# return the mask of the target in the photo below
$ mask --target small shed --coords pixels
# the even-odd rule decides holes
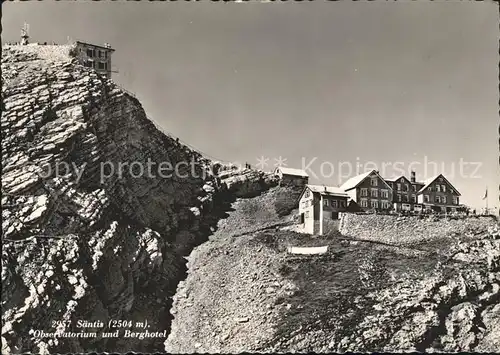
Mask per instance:
[[[309,176],[304,170],[300,169],[281,167],[275,169],[274,173],[280,180],[280,185],[303,186],[307,185],[309,180]]]

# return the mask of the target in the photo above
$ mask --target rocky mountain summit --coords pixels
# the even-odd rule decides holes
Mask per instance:
[[[119,320],[148,322],[151,331],[169,331],[171,297],[179,280],[184,279],[185,263],[183,256],[212,233],[228,202],[239,196],[257,194],[276,184],[275,179],[262,172],[251,170],[225,172],[219,178],[210,160],[159,130],[147,117],[139,101],[90,69],[78,65],[71,55],[71,46],[3,46],[2,51],[2,242],[2,353],[32,352],[36,353],[106,351],[161,351],[164,339],[110,338],[83,339],[74,337],[49,339],[36,336],[35,331],[51,332],[75,330],[75,324],[79,319],[95,323],[84,331],[99,330],[96,321]]]
[[[291,212],[297,205],[298,190],[281,185],[272,174],[211,161],[178,140],[163,132],[148,118],[139,101],[111,81],[76,63],[71,54],[72,46],[4,46],[2,56],[2,333],[2,353],[126,352],[235,352],[456,351],[500,351],[500,239],[497,222],[489,218],[432,220],[383,216],[351,215],[342,218],[339,233],[313,238],[293,231],[297,221]],[[291,255],[287,247],[326,246],[329,252],[322,255]],[[124,336],[124,330],[162,333],[154,337]],[[101,336],[119,329],[120,336]],[[55,331],[73,336],[51,337]],[[76,336],[99,332],[99,337]]]

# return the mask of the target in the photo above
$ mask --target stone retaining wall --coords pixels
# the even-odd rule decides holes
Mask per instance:
[[[374,241],[393,244],[408,244],[415,243],[439,237],[451,236],[455,234],[462,234],[470,232],[477,233],[488,230],[488,228],[493,226],[497,223],[493,217],[470,217],[458,219],[444,218],[439,219],[432,217],[420,218],[416,216],[406,217],[402,217],[387,215],[374,215],[346,213],[339,213],[340,224],[339,230],[342,235],[358,239]]]

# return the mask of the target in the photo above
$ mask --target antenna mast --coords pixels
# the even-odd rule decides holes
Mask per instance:
[[[29,23],[28,25],[25,21],[23,28],[21,30],[21,45],[27,45],[29,42]]]

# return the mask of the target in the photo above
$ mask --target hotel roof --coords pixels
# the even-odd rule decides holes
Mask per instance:
[[[81,41],[76,41],[76,43],[81,44],[87,45],[100,48],[111,51],[115,51],[116,50],[110,47],[106,47],[104,46],[91,43],[89,43]]]

